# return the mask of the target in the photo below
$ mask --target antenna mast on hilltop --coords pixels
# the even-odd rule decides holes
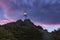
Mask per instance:
[[[25,10],[23,14],[25,19],[27,19],[27,15],[28,16],[26,11]]]

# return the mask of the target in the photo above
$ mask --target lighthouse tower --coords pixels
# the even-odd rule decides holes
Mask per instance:
[[[26,18],[27,20],[27,16],[28,16],[26,11],[25,10],[23,14],[25,20]]]

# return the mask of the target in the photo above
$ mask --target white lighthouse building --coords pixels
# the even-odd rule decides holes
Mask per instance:
[[[25,20],[26,18],[27,20],[27,16],[28,16],[26,11],[25,10],[23,14]]]

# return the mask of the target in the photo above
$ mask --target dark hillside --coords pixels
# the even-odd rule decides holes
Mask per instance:
[[[58,30],[56,30],[50,33],[46,30],[45,30],[40,26],[38,26],[34,25],[33,21],[32,23],[30,19],[25,19],[24,21],[20,20],[16,21],[17,22],[12,22],[1,26],[0,24],[0,40],[60,40],[60,29]]]

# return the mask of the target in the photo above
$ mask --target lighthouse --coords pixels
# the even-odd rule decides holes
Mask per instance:
[[[28,16],[26,11],[25,10],[23,14],[25,20],[26,18],[27,20],[27,16]]]

